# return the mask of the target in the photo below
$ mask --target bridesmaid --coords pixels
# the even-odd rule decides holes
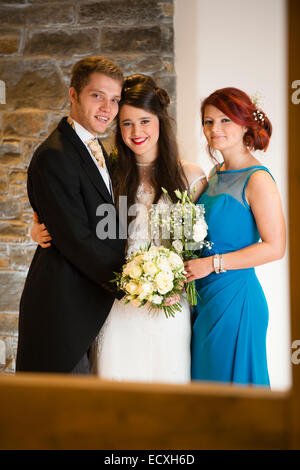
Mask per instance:
[[[205,205],[208,228],[208,239],[213,242],[212,251],[204,250],[200,258],[186,262],[187,281],[196,280],[197,289],[201,299],[195,309],[192,338],[192,379],[200,380],[269,386],[266,350],[266,337],[268,322],[268,306],[261,286],[256,276],[254,267],[282,258],[285,251],[286,238],[284,218],[279,194],[275,182],[268,169],[253,156],[252,151],[267,149],[272,131],[271,123],[263,111],[258,110],[246,93],[234,88],[225,88],[216,91],[204,100],[201,108],[203,129],[212,158],[214,149],[220,151],[224,161],[214,167],[206,189],[197,202]]]

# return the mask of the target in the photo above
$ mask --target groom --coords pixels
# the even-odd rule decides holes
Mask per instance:
[[[71,111],[69,118],[63,118],[54,131],[39,147],[34,154],[28,169],[28,195],[32,207],[51,234],[52,242],[49,248],[43,249],[38,246],[30,267],[20,302],[19,333],[16,370],[37,372],[90,373],[89,349],[107,317],[115,297],[121,298],[113,290],[109,281],[114,277],[113,272],[119,271],[124,261],[125,240],[109,238],[100,241],[96,234],[96,227],[101,219],[95,215],[100,204],[113,204],[109,166],[104,148],[95,137],[104,133],[117,114],[123,80],[122,71],[110,60],[100,57],[90,57],[79,61],[73,68],[70,91]]]

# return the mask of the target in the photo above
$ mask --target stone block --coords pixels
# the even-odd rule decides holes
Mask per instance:
[[[21,271],[15,272],[4,271],[0,271],[0,312],[6,313],[15,312],[19,312],[19,305],[20,299],[23,289],[26,277],[26,273]]]
[[[111,0],[109,1],[105,0],[89,4],[83,4],[79,6],[78,15],[78,22],[81,24],[101,24],[122,25],[136,25],[156,23],[160,21],[165,16],[163,6],[155,0]]]
[[[17,219],[20,214],[20,206],[18,200],[16,200],[8,198],[2,199],[4,198],[0,198],[0,219]]]
[[[37,247],[36,242],[31,244],[26,244],[18,245],[10,244],[8,245],[9,259],[9,264],[11,269],[23,271],[27,271],[30,265],[35,252]]]
[[[10,137],[37,137],[41,135],[46,135],[47,123],[47,113],[35,111],[27,111],[23,112],[17,111],[12,113],[4,113],[2,121],[3,129],[4,134],[5,138]]]
[[[110,56],[113,61],[120,66],[123,71],[125,76],[130,75],[134,73],[143,73],[151,75],[155,73],[170,73],[168,72],[174,73],[174,65],[172,57],[165,57],[161,55],[141,55],[134,54],[130,55],[126,55],[126,57],[119,55]]]
[[[74,12],[73,1],[69,5],[64,2],[64,4],[58,7],[58,5],[45,5],[46,1],[41,5],[31,5],[26,8],[26,24],[29,25],[57,26],[68,25],[72,24],[74,21]]]
[[[21,153],[21,144],[20,140],[8,139],[3,139],[2,143],[0,147],[0,155],[2,155],[8,153],[15,154],[17,155]]]
[[[21,170],[17,171],[13,171],[9,173],[9,184],[20,185],[26,185],[27,179],[27,171],[23,170],[24,171]]]
[[[169,54],[173,54],[174,50],[174,42],[173,27],[171,26],[162,24],[161,27],[162,32],[161,51],[164,53]]]
[[[8,248],[7,244],[3,243],[0,243],[0,268],[7,268],[9,265],[9,255]]]
[[[33,32],[27,40],[25,46],[24,53],[29,55],[58,57],[92,55],[99,50],[99,30],[94,28],[92,29],[69,30],[67,31],[61,30],[44,32],[42,31]]]
[[[44,139],[43,137],[42,139],[38,140],[34,140],[30,141],[30,140],[23,141],[22,150],[22,161],[20,166],[18,167],[22,168],[27,169],[28,166],[30,162],[35,151],[39,146]]]
[[[2,29],[1,27],[0,34],[0,55],[9,55],[18,52],[21,36],[21,32],[17,30],[12,30]]]
[[[2,25],[19,26],[21,26],[25,24],[26,20],[26,6],[21,5],[18,9],[14,6],[0,6],[0,16]]]
[[[162,9],[164,17],[169,18],[173,17],[174,15],[174,8],[173,1],[169,2],[163,2],[162,1],[158,2],[159,5]]]
[[[8,175],[8,173],[6,169],[0,168],[0,194],[1,196],[8,193],[9,186],[8,185],[9,180]]]
[[[28,236],[28,225],[22,221],[18,220],[0,220],[0,242],[6,242],[21,243],[27,240]]]
[[[6,336],[2,335],[4,336],[0,336],[0,341],[5,343],[5,352],[6,360],[5,364],[1,364],[0,370],[1,372],[10,373],[14,373],[15,369],[15,363],[16,359],[17,347],[18,338],[15,336]]]
[[[136,53],[140,52],[152,54],[161,50],[162,34],[160,26],[141,27],[125,28],[126,29],[103,27],[102,32],[101,49],[103,53],[118,52]]]
[[[23,160],[23,158],[21,154],[12,153],[8,152],[9,153],[0,154],[0,164],[8,167],[12,167],[16,168],[22,166]]]
[[[60,112],[56,112],[50,113],[52,114],[48,116],[49,120],[48,121],[48,126],[47,133],[48,135],[54,131],[59,123],[63,117],[68,116],[70,111],[69,109],[65,109]]]
[[[173,102],[176,98],[176,76],[171,74],[164,74],[156,73],[152,75],[154,76],[153,77],[159,86],[167,91],[171,99]]]
[[[17,7],[12,5],[4,6],[5,5],[0,6],[0,16],[3,24],[12,26],[35,25],[41,25],[46,26],[55,25],[53,26],[71,24],[74,22],[74,8],[72,4],[64,5],[59,8],[55,5],[48,5],[44,2],[40,5],[21,5]]]
[[[19,59],[0,59],[0,66],[1,78],[6,84],[6,101],[5,110],[24,108],[51,109],[60,109],[64,104],[66,100],[67,91],[61,77],[60,71],[53,60],[46,60],[40,59],[34,60],[25,58]]]
[[[0,314],[0,335],[3,336],[3,335],[16,336],[18,335],[18,315],[16,314],[7,314],[3,313],[5,314]]]

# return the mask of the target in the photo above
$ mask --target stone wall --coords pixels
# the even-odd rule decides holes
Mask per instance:
[[[69,114],[67,93],[71,66],[82,57],[93,55],[103,55],[112,59],[123,68],[125,75],[137,72],[149,74],[156,78],[159,84],[167,89],[173,101],[172,112],[174,116],[175,84],[173,37],[173,0],[65,0],[1,0],[0,5],[0,79],[6,84],[6,104],[0,104],[0,325],[0,364],[0,370],[10,373],[14,371],[17,340],[19,301],[28,268],[36,246],[30,239],[29,232],[32,220],[32,210],[28,202],[26,189],[27,169],[34,150],[54,128],[63,115]],[[105,137],[105,144],[109,151],[112,141],[112,129]]]

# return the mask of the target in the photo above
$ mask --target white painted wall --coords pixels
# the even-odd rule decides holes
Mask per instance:
[[[200,111],[200,101],[217,89],[228,86],[232,86],[242,89],[251,95],[258,91],[265,97],[262,108],[270,118],[273,126],[273,134],[267,152],[256,152],[257,158],[270,169],[277,183],[282,198],[286,220],[288,216],[287,205],[287,85],[286,0],[252,0],[248,2],[241,0],[215,0],[211,2],[204,0],[174,0],[175,8],[175,64],[177,75],[177,118],[179,147],[183,158],[198,163],[207,173],[211,166],[206,150],[205,139],[201,130]],[[267,297],[270,314],[267,342],[268,364],[272,390],[287,389],[291,384],[290,350],[289,293],[288,254],[284,259],[258,268],[256,271]]]

